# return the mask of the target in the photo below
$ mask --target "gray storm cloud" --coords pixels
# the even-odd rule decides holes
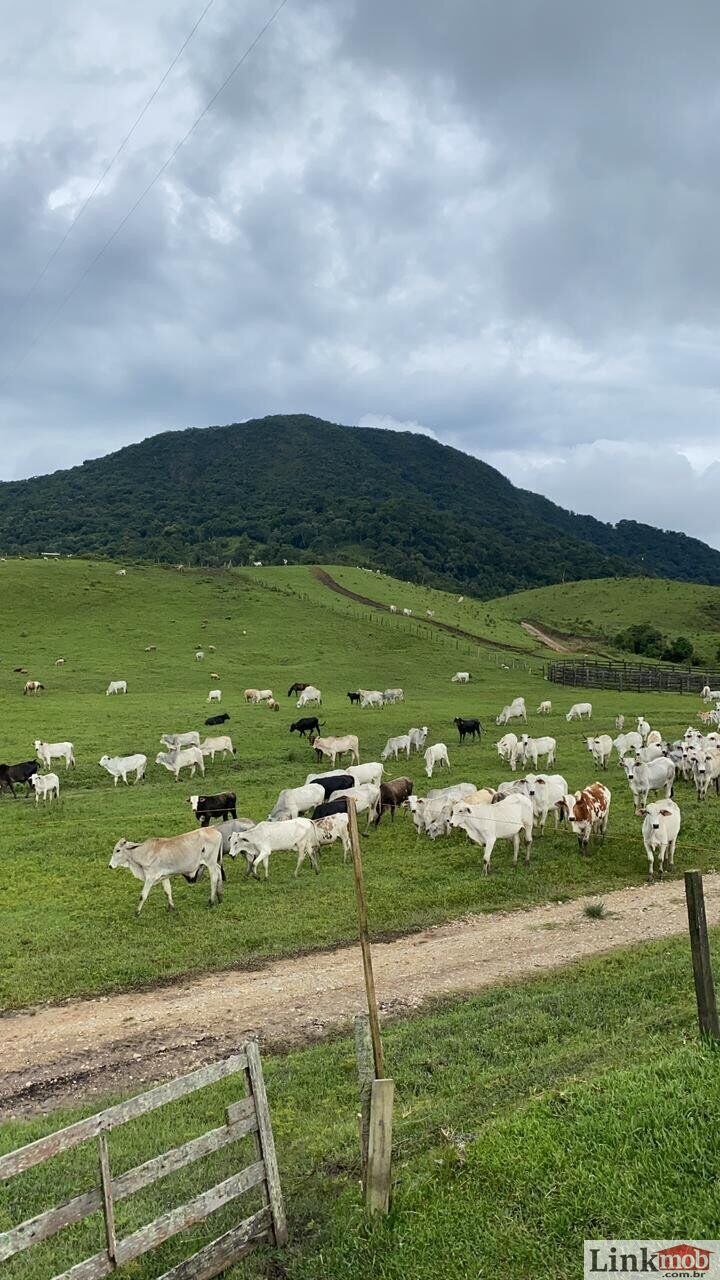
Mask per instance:
[[[47,321],[276,6],[253,0],[242,8],[217,0],[127,148],[28,303],[27,291],[203,7],[110,0],[100,10],[83,0],[63,9],[35,0],[4,35],[5,104],[0,126],[0,475],[12,478],[72,464],[157,431],[286,411],[311,412],[347,423],[410,424],[499,465],[512,479],[571,507],[610,518],[633,517],[692,532],[720,546],[720,519],[716,515],[720,258],[715,249],[720,177],[720,99],[716,71],[720,10],[704,0],[685,10],[667,0],[604,4],[410,0],[291,0],[184,148],[57,318]]]

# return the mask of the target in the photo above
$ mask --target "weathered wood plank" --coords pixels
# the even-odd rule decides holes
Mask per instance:
[[[690,940],[700,1033],[720,1041],[720,1023],[710,954],[702,875],[699,871],[686,871],[684,876]]]
[[[167,1212],[117,1243],[116,1250],[117,1265],[122,1266],[149,1251],[157,1247],[175,1235],[202,1221],[215,1211],[264,1180],[265,1174],[264,1162],[258,1161],[211,1188],[201,1193],[185,1204]],[[102,1280],[114,1270],[114,1266],[105,1251],[94,1255],[56,1276],[54,1280]]]
[[[269,1110],[258,1045],[253,1041],[249,1041],[246,1046],[247,1060],[258,1122],[258,1132],[265,1169],[265,1179],[268,1193],[276,1245],[281,1246],[287,1242],[288,1231]]]
[[[99,1136],[99,1159],[101,1192],[103,1205],[107,1250],[110,1259],[114,1264],[116,1257],[116,1241],[112,1185],[107,1136],[105,1132]]]
[[[369,1134],[371,1090],[375,1075],[372,1042],[368,1015],[356,1015],[354,1022],[355,1049],[358,1075],[360,1104],[359,1123],[360,1147],[363,1188],[366,1182]]]
[[[372,1212],[387,1213],[389,1206],[391,1179],[392,1115],[394,1092],[394,1083],[392,1079],[375,1079],[372,1084],[368,1161],[366,1184],[366,1206]]]
[[[185,1260],[164,1273],[158,1280],[209,1280],[254,1250],[258,1244],[266,1242],[272,1238],[272,1222],[269,1207],[266,1206]]]
[[[257,1134],[254,1100],[245,1098],[236,1104],[238,1120],[230,1127],[217,1128],[149,1160],[115,1177],[112,1183],[112,1191],[115,1202],[120,1201],[188,1165],[239,1140],[250,1133]],[[39,1215],[0,1235],[0,1262],[96,1212],[102,1205],[101,1191],[93,1189]]]
[[[197,1090],[243,1070],[247,1064],[245,1053],[239,1053],[222,1061],[210,1064],[103,1111],[0,1157],[0,1178],[5,1179],[15,1175],[62,1151],[68,1150],[87,1140],[189,1094]]]

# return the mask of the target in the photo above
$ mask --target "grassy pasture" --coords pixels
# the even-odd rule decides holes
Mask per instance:
[[[122,579],[110,563],[22,561],[0,563],[3,609],[0,692],[3,716],[0,758],[14,762],[32,757],[35,737],[73,740],[78,764],[67,776],[61,763],[61,804],[44,808],[25,798],[0,797],[0,845],[5,870],[1,915],[0,1008],[122,988],[348,941],[356,935],[351,877],[337,846],[324,854],[319,878],[307,870],[295,882],[289,858],[273,862],[269,883],[244,882],[240,868],[230,865],[224,905],[212,913],[206,909],[207,884],[174,886],[177,910],[170,916],[159,888],[153,891],[139,919],[134,916],[140,885],[125,871],[110,872],[107,865],[115,840],[181,832],[192,826],[186,798],[197,785],[176,781],[154,762],[161,732],[204,727],[209,687],[220,685],[238,757],[209,767],[203,790],[236,789],[241,814],[264,818],[281,787],[302,782],[315,763],[309,747],[287,731],[296,707],[285,695],[293,680],[311,680],[323,689],[326,732],[358,732],[363,760],[377,759],[387,737],[427,723],[430,741],[447,741],[452,769],[433,779],[432,786],[463,780],[494,784],[507,774],[496,759],[494,715],[512,695],[523,692],[531,709],[551,695],[557,712],[544,721],[530,714],[529,732],[552,732],[560,740],[557,767],[574,789],[596,777],[577,725],[567,725],[562,714],[573,698],[525,669],[505,669],[491,649],[477,653],[445,636],[429,642],[401,622],[385,627],[356,616],[303,569],[286,570],[294,588],[240,572],[187,573],[134,565]],[[481,878],[479,852],[459,833],[438,843],[417,842],[408,817],[386,823],[364,843],[370,918],[375,937],[473,913],[600,892],[645,879],[646,862],[624,777],[613,767],[608,780],[615,793],[606,847],[580,859],[573,839],[561,832],[537,841],[531,866],[512,869],[506,846],[495,849],[492,876]],[[594,729],[608,729],[618,710],[630,717],[642,712],[665,733],[676,737],[696,715],[696,700],[662,694],[646,696],[597,694]],[[719,809],[712,799],[703,807],[681,786],[684,826],[679,845],[679,865],[713,866]],[[97,763],[102,754],[124,754],[141,750],[150,758],[146,783],[118,788]],[[408,701],[377,713],[348,706],[346,691],[358,687],[403,686]],[[482,745],[457,746],[452,716],[478,713],[489,728]],[[282,703],[279,714],[241,703],[247,685],[272,686]],[[390,770],[410,773],[420,794],[429,788],[418,755]],[[19,664],[48,687],[37,699],[23,697]],[[471,686],[453,686],[449,676],[461,666],[474,672]],[[127,678],[129,695],[104,696],[111,678]],[[193,660],[197,644],[207,649],[204,663]]]
[[[228,1273],[232,1280],[322,1280],[396,1280],[501,1276],[506,1280],[574,1280],[581,1270],[583,1236],[713,1238],[717,1230],[720,1141],[712,1118],[720,1104],[718,1056],[697,1044],[688,941],[681,938],[613,954],[534,981],[503,986],[468,1000],[444,1002],[419,1016],[390,1025],[384,1033],[387,1068],[395,1079],[393,1208],[387,1221],[371,1226],[361,1210],[358,1193],[355,1063],[348,1037],[264,1062],[290,1228],[290,1245],[277,1255],[267,1248]],[[224,1107],[238,1095],[238,1081],[229,1081],[118,1130],[110,1136],[112,1168],[118,1173],[221,1122]],[[97,1152],[90,1144],[23,1175],[0,1193],[0,1230],[94,1184]],[[250,1153],[233,1147],[116,1206],[118,1233],[123,1235],[245,1163]],[[4,1265],[8,1280],[43,1280],[104,1245],[101,1217],[97,1216]],[[229,1208],[130,1268],[135,1280],[149,1280],[231,1224],[249,1204]],[[0,1150],[9,1150],[85,1114],[79,1110],[0,1126]]]

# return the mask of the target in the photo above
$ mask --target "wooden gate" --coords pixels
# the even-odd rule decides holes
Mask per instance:
[[[258,1046],[251,1040],[237,1054],[155,1088],[0,1157],[0,1178],[7,1179],[91,1139],[98,1142],[98,1185],[93,1188],[0,1234],[0,1262],[103,1209],[107,1248],[58,1275],[54,1280],[99,1280],[202,1220],[253,1187],[261,1187],[264,1207],[164,1274],[161,1280],[208,1280],[251,1251],[258,1243],[268,1241],[281,1245],[287,1241],[287,1229],[266,1094]],[[236,1073],[244,1075],[246,1097],[226,1107],[225,1124],[114,1177],[110,1168],[107,1135],[113,1129]],[[114,1204],[247,1135],[254,1135],[256,1161],[120,1240],[115,1237]]]

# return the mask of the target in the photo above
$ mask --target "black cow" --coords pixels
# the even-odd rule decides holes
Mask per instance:
[[[320,723],[317,717],[305,717],[291,724],[289,731],[294,732],[296,731],[300,733],[301,737],[305,737],[306,733],[309,735],[312,733],[319,735]],[[326,723],[322,722],[323,726]]]
[[[358,690],[354,692],[348,692],[347,696],[351,704],[355,703],[359,704],[361,700],[361,696]]]
[[[231,792],[205,796],[189,797],[188,801],[192,806],[196,817],[200,822],[200,826],[208,826],[212,817],[221,816],[222,821],[227,821],[229,817],[237,820],[237,809],[236,794]]]
[[[19,763],[14,765],[0,764],[0,790],[7,789],[16,797],[13,783],[20,785],[24,783],[29,793],[30,789],[30,779],[39,772],[39,766],[37,760]]]
[[[315,807],[312,814],[312,818],[316,819],[340,813],[347,813],[347,797],[340,797],[336,799],[328,801]]]
[[[483,730],[480,719],[455,717],[453,721],[458,730],[461,744],[466,736],[481,738]]]
[[[300,693],[309,687],[307,683],[295,682],[290,687],[288,691],[288,697],[289,697],[296,693]]]
[[[345,775],[339,774],[337,775],[324,777],[322,776],[310,779],[312,783],[322,786],[325,792],[326,802],[335,791],[352,789],[356,784],[355,779],[350,775]]]
[[[224,712],[219,714],[208,717],[205,721],[205,724],[209,726],[219,725],[229,721],[231,717],[228,713]]]

